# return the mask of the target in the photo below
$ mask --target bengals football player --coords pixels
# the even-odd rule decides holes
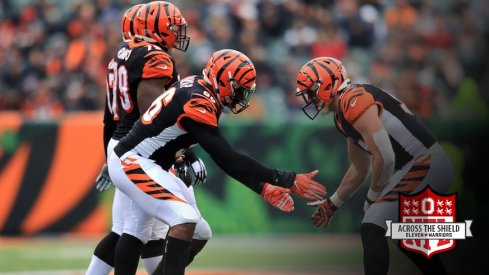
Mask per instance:
[[[428,185],[439,193],[448,191],[452,176],[452,165],[445,152],[433,136],[402,102],[380,88],[367,84],[351,84],[346,70],[341,61],[330,57],[320,57],[310,61],[303,66],[297,76],[297,88],[294,94],[304,100],[303,111],[312,120],[321,112],[333,112],[336,129],[347,138],[348,152],[351,164],[335,193],[325,200],[309,204],[318,206],[311,217],[314,225],[326,228],[338,209],[345,201],[349,199],[371,173],[371,182],[364,206],[365,215],[362,222],[361,233],[364,250],[364,265],[366,274],[387,274],[389,263],[389,252],[386,236],[386,220],[398,220],[398,202],[400,193],[407,194],[416,193]],[[435,256],[428,261],[422,255],[402,250],[406,254],[415,262],[424,274],[438,274],[444,271],[444,267],[439,257]]]
[[[124,13],[121,22],[123,42],[119,44],[114,57],[108,66],[107,83],[107,97],[104,118],[104,139],[105,153],[110,152],[120,139],[126,135],[134,123],[158,96],[179,79],[173,58],[168,54],[175,48],[184,51],[188,48],[189,39],[186,35],[186,21],[177,7],[170,3],[161,1],[132,6]],[[113,203],[111,232],[104,237],[95,249],[87,274],[108,274],[115,265],[117,271],[121,269],[130,274],[138,266],[127,266],[130,261],[118,260],[141,255],[143,264],[148,272],[152,273],[160,261],[164,250],[164,240],[169,226],[157,220],[139,220],[130,207],[132,200],[116,189]],[[185,180],[193,197],[193,185],[201,183],[205,180],[206,172],[204,164],[191,150],[187,150],[178,166],[179,175]],[[212,232],[207,222],[202,218],[198,223],[194,235],[190,255],[187,262],[189,264],[211,236]],[[113,185],[105,165],[96,181],[98,189],[102,191]],[[118,250],[122,255],[115,253],[117,243],[125,249]]]
[[[167,244],[165,254],[156,274],[184,274],[185,264],[191,239],[196,225],[201,218],[200,213],[192,204],[193,198],[181,180],[168,171],[175,157],[187,148],[198,144],[205,150],[223,171],[263,197],[267,202],[285,212],[293,211],[295,205],[289,193],[294,193],[309,200],[321,199],[326,193],[325,187],[312,180],[317,171],[306,174],[267,168],[252,158],[237,152],[219,132],[219,119],[224,108],[236,113],[244,111],[249,105],[249,101],[255,90],[256,68],[247,56],[235,50],[225,49],[216,52],[212,55],[201,76],[190,76],[176,83],[157,98],[125,137],[124,136],[109,155],[108,165],[110,176],[116,186],[136,203],[149,218],[154,217],[171,226],[166,239]]]

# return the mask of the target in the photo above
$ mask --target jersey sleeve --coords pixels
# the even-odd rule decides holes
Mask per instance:
[[[179,122],[183,117],[187,117],[197,122],[215,127],[219,126],[218,125],[218,121],[217,108],[215,104],[211,102],[208,98],[199,94],[194,94],[184,105],[183,110],[183,114],[179,117],[177,122]]]
[[[376,104],[376,103],[372,95],[363,88],[361,87],[351,89],[347,91],[341,99],[340,104],[340,110],[347,121],[351,124],[355,123],[358,118],[371,106]]]
[[[148,52],[145,56],[145,63],[143,67],[142,76],[143,79],[154,78],[168,78],[172,79],[173,77],[174,65],[169,55],[162,51],[158,50]]]
[[[223,171],[249,188],[258,194],[260,194],[263,188],[265,182],[274,182],[276,177],[275,171],[266,167],[254,159],[238,152],[234,148],[221,134],[218,127],[212,127],[194,121],[187,118],[183,118],[181,123],[197,141]]]

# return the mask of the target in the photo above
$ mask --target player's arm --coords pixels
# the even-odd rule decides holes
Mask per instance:
[[[104,152],[106,157],[107,157],[107,150],[108,144],[114,133],[117,126],[117,121],[114,120],[114,115],[110,112],[107,102],[106,104],[104,113],[103,124],[104,124],[103,131]]]
[[[369,191],[367,195],[367,199],[371,203],[377,199],[381,191],[387,184],[389,179],[393,173],[395,165],[395,155],[388,134],[380,120],[378,113],[379,111],[377,105],[372,105],[363,113],[353,125],[356,130],[362,135],[362,137],[368,146],[373,158],[372,165],[372,180]]]
[[[340,184],[336,192],[338,197],[343,201],[345,201],[353,196],[353,195],[358,189],[367,177],[370,171],[371,157],[369,154],[353,143],[353,141],[349,138],[347,141],[348,152],[351,163]],[[338,207],[342,205],[337,205]]]
[[[145,59],[141,77],[142,79],[138,85],[137,92],[138,106],[141,115],[150,107],[154,100],[164,92],[165,92],[165,86],[172,81],[174,69],[173,63],[169,55],[160,50],[153,50],[157,47],[151,46],[145,55]]]
[[[218,128],[201,123],[196,122],[189,118],[182,118],[180,123],[198,142],[202,147],[211,157],[221,169],[229,175],[242,183],[255,192],[259,194],[262,190],[264,182],[273,182],[274,171],[265,167],[255,160],[247,156],[238,153],[221,134]],[[279,183],[284,185],[292,184],[285,180]],[[293,177],[289,177],[288,180]]]
[[[118,122],[114,118],[114,114],[110,111],[108,102],[106,102],[105,107],[103,122],[104,126],[103,129],[103,133],[104,153],[107,159],[107,150],[108,144],[114,133]],[[109,175],[106,163],[105,162],[95,181],[96,189],[102,192],[108,189],[113,186],[112,182]]]
[[[319,198],[326,193],[324,186],[310,179],[315,176],[317,172],[306,174],[297,174],[291,171],[285,171],[267,168],[257,161],[252,158],[237,152],[221,134],[218,128],[213,126],[197,122],[187,117],[180,119],[180,125],[190,132],[202,147],[211,157],[227,174],[236,179],[257,193],[263,195],[263,190],[267,183],[288,189],[302,197],[308,199],[315,199]]]
[[[169,80],[169,77],[161,77],[159,78],[154,78],[142,79],[139,84],[137,93],[138,105],[139,110],[142,115],[151,105],[153,101],[165,91],[164,87]]]
[[[348,139],[347,142],[348,153],[351,163],[338,188],[334,194],[325,200],[320,201],[309,204],[309,205],[317,207],[312,216],[313,225],[319,226],[323,224],[324,228],[328,226],[330,221],[333,217],[337,209],[342,206],[345,201],[351,198],[365,180],[370,171],[371,157],[369,154],[353,143],[352,139]]]

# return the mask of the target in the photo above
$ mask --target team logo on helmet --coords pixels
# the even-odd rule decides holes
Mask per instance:
[[[134,23],[135,25],[135,36],[151,43],[155,43],[169,50],[170,49],[175,48],[182,51],[186,51],[190,41],[190,37],[186,35],[186,31],[187,23],[180,11],[175,5],[164,1],[155,1],[142,5],[137,12]]]
[[[206,82],[212,86],[218,95],[222,105],[228,107],[234,114],[241,112],[246,109],[249,105],[250,100],[255,91],[256,85],[255,81],[256,75],[256,71],[254,65],[248,57],[239,51],[229,49],[225,49],[215,52],[211,57],[203,71],[203,75]]]
[[[329,106],[333,101],[336,95],[350,84],[347,72],[339,60],[329,57],[320,57],[310,61],[303,66],[297,76],[297,87],[295,93],[296,96],[301,96],[305,103],[301,108],[306,115],[311,119],[314,119],[324,108]]]

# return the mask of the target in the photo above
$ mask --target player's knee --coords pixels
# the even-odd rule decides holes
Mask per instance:
[[[165,240],[163,239],[160,239],[156,240],[151,240],[146,243],[143,247],[141,253],[141,258],[143,259],[157,257],[163,255],[165,244]]]
[[[184,224],[179,224],[171,227],[168,234],[167,240],[169,238],[168,237],[172,237],[176,239],[184,240],[185,241],[190,242],[194,233],[195,229],[195,223],[182,223]]]
[[[202,217],[196,225],[193,237],[193,239],[202,240],[209,240],[212,236],[212,231],[208,222],[204,219]]]

